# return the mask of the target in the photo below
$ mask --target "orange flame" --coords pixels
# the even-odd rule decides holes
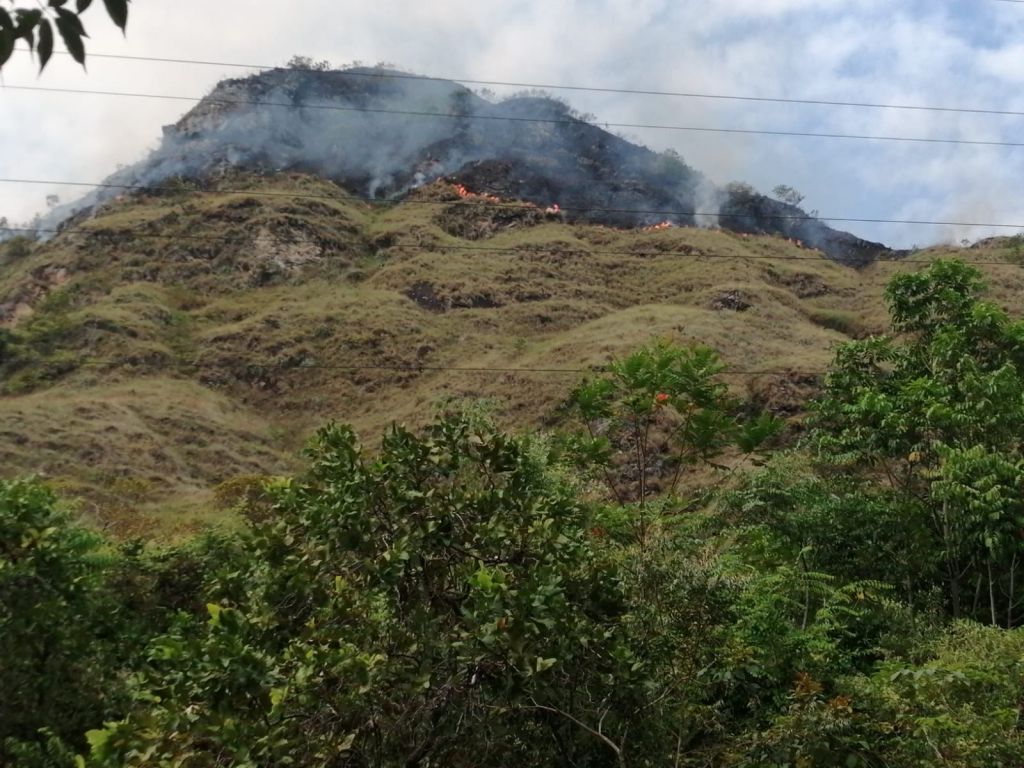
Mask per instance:
[[[664,221],[657,224],[644,227],[641,231],[657,231],[671,228],[675,227],[673,223],[669,221]]]
[[[484,201],[497,203],[501,202],[501,198],[487,193],[475,193],[471,191],[462,184],[454,184],[453,189],[460,198],[467,199],[479,199]]]

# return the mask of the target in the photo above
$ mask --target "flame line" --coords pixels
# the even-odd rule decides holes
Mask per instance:
[[[419,205],[468,205],[479,201],[464,199],[446,201],[424,200],[372,200],[349,194],[327,195],[240,189],[199,189],[178,191],[159,186],[72,181],[11,178],[0,178],[0,183],[88,187],[131,190],[164,195],[171,193],[209,195],[215,194],[226,195],[233,194],[260,197],[319,200],[339,202],[344,201],[382,206]],[[756,215],[698,211],[559,206],[559,211],[581,213],[591,212],[723,218],[837,222],[852,223],[878,223],[882,224],[1019,229],[1024,230],[1024,223],[966,222],[962,221],[894,219],[858,217],[822,216],[779,214],[760,214]],[[493,206],[514,210],[533,210],[541,208],[538,204],[501,201]],[[56,232],[61,230],[14,228],[19,231]]]

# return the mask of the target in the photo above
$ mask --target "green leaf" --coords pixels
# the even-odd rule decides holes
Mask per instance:
[[[15,25],[11,17],[3,7],[0,7],[0,30],[14,29]]]
[[[39,9],[17,9],[15,13],[17,18],[16,31],[15,33],[17,38],[33,39],[33,31],[42,18],[42,11]]]
[[[557,662],[557,658],[546,658],[538,657],[536,661],[536,672],[539,673],[544,671],[554,666]]]
[[[59,9],[56,11],[58,18],[58,24],[62,21],[80,37],[89,37],[77,14],[65,9]]]
[[[107,729],[96,729],[87,731],[85,735],[91,751],[94,754],[99,754],[112,736],[112,731]]]
[[[104,0],[104,4],[110,17],[116,25],[124,31],[126,27],[128,14],[128,0]]]
[[[0,28],[0,68],[8,61],[13,53],[15,38],[13,29],[6,27]]]
[[[34,52],[35,48],[35,33],[31,30],[29,30],[20,37],[28,43],[30,50],[30,52]]]
[[[69,16],[77,21],[77,17],[64,10],[64,15],[59,15],[56,21],[56,25],[68,51],[76,62],[80,64],[84,64],[85,58],[85,49],[81,37],[72,23],[67,20]]]
[[[53,31],[49,20],[44,18],[39,22],[39,30],[38,53],[40,61],[40,73],[44,70],[52,55],[54,42]]]
[[[76,0],[76,9],[79,14],[85,12],[90,6],[93,0]]]

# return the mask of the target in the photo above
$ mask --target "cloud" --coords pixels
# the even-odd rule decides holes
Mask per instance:
[[[489,79],[759,96],[927,105],[963,105],[1024,111],[1024,7],[957,0],[944,4],[913,0],[896,7],[880,0],[733,0],[729,3],[659,0],[518,0],[494,5],[465,0],[414,3],[407,0],[310,0],[301,4],[262,4],[257,12],[246,0],[178,0],[172,3],[134,3],[127,38],[105,21],[100,8],[87,14],[91,51],[277,65],[296,52],[339,63],[388,61],[421,73]],[[784,182],[799,188],[820,214],[869,218],[969,219],[1024,222],[1017,181],[1024,176],[1024,149],[634,130],[638,138],[654,148],[676,147],[689,162],[718,181],[746,179],[765,189]],[[0,177],[100,180],[119,164],[136,161],[159,140],[160,128],[191,106],[186,102],[0,91]],[[1018,141],[1020,119],[939,112],[824,107],[567,91],[574,105],[610,122]],[[90,59],[87,74],[64,57],[56,57],[39,85],[201,96],[221,77],[245,75],[243,68]],[[902,246],[960,235],[958,228],[858,224],[849,227],[858,234]],[[40,208],[47,193],[73,196],[73,189],[0,184],[0,215],[24,219]],[[35,72],[23,55],[3,72],[7,84],[35,84]],[[972,236],[1000,230],[969,230]]]

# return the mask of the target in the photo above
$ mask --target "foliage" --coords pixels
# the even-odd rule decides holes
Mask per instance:
[[[773,188],[772,192],[775,197],[780,201],[794,206],[798,206],[805,199],[804,195],[794,188],[788,185],[780,184]]]
[[[106,562],[97,536],[69,523],[67,516],[57,511],[53,495],[43,487],[31,482],[0,482],[0,691],[0,763],[43,747],[33,745],[42,728],[52,751],[62,751],[61,743],[79,744],[86,729],[114,711],[118,686],[108,675],[117,652],[115,606],[102,586]]]
[[[874,338],[840,347],[823,396],[817,404],[814,444],[821,458],[844,472],[856,472],[862,486],[886,489],[910,530],[929,530],[931,555],[923,559],[941,563],[947,596],[953,616],[972,615],[1013,626],[1018,602],[1019,531],[1024,530],[1020,491],[1024,488],[1024,455],[1020,439],[1024,425],[1024,323],[1010,320],[1004,311],[977,298],[981,285],[977,270],[957,262],[939,261],[923,272],[895,277],[886,293],[898,338]]]
[[[881,665],[871,674],[845,678],[831,691],[810,677],[800,681],[788,696],[788,707],[766,730],[753,735],[728,764],[740,766],[881,766],[983,768],[1019,765],[1024,757],[1024,735],[1019,727],[1020,708],[1019,694],[1024,677],[1024,636],[1019,629],[1012,632],[963,623],[942,634],[929,658],[916,665],[895,660]]]
[[[304,71],[321,72],[328,71],[333,68],[329,60],[315,60],[307,56],[295,55],[286,63],[285,67],[289,69]]]
[[[683,513],[665,476],[760,447],[777,426],[771,418],[748,419],[718,379],[721,367],[711,351],[658,344],[643,348],[577,389],[572,401],[591,430],[588,435],[515,437],[496,429],[483,405],[442,415],[422,433],[393,427],[375,452],[362,448],[351,428],[330,424],[309,444],[307,471],[294,478],[237,477],[217,488],[219,503],[242,510],[246,529],[155,552],[133,541],[115,545],[71,523],[41,485],[0,483],[0,762],[28,766],[455,766],[627,766],[1008,768],[1024,762],[1021,697],[1024,657],[1017,578],[1021,501],[1019,325],[977,298],[978,276],[963,265],[940,262],[921,273],[895,278],[888,293],[897,337],[867,339],[840,347],[805,444],[773,456]],[[641,492],[636,503],[595,499],[593,478],[630,475]],[[974,586],[974,601],[955,602],[951,574]],[[608,481],[613,496],[629,487]]]
[[[397,428],[386,437],[378,458],[367,460],[350,429],[331,426],[320,432],[310,449],[312,465],[306,478],[277,486],[272,518],[256,525],[234,598],[211,604],[206,628],[184,626],[155,644],[149,703],[94,738],[96,764],[128,765],[189,759],[192,765],[215,764],[218,755],[230,755],[234,764],[276,764],[287,755],[300,764],[335,765],[447,763],[502,764],[513,753],[529,759],[536,747],[523,733],[554,731],[565,750],[598,752],[608,748],[573,722],[605,720],[612,701],[634,698],[634,661],[613,627],[622,608],[617,579],[590,532],[599,522],[569,486],[546,469],[543,447],[455,418],[442,420],[423,438]]]
[[[750,420],[739,417],[739,404],[729,397],[727,386],[716,377],[725,369],[714,352],[706,347],[682,348],[658,341],[612,363],[605,375],[583,383],[571,394],[571,402],[587,430],[585,435],[577,435],[571,447],[589,464],[601,467],[609,491],[620,503],[632,495],[638,503],[637,536],[643,541],[649,524],[646,508],[661,474],[670,477],[663,489],[669,496],[675,493],[685,470],[700,464],[710,464],[732,446],[747,452],[756,450],[779,430],[780,422],[766,413]],[[628,465],[624,473],[634,486],[632,494],[624,490],[614,476],[616,458]]]
[[[10,0],[11,12],[0,4],[0,69],[9,60],[18,41],[24,41],[32,52],[38,54],[41,72],[52,57],[55,27],[72,58],[83,65],[86,55],[83,39],[88,36],[80,18],[92,4],[92,0],[75,0],[74,7],[68,7],[68,0],[47,0],[46,4],[38,3],[38,7],[25,7],[16,5],[14,0]],[[123,31],[127,24],[129,0],[102,0],[111,20]]]

